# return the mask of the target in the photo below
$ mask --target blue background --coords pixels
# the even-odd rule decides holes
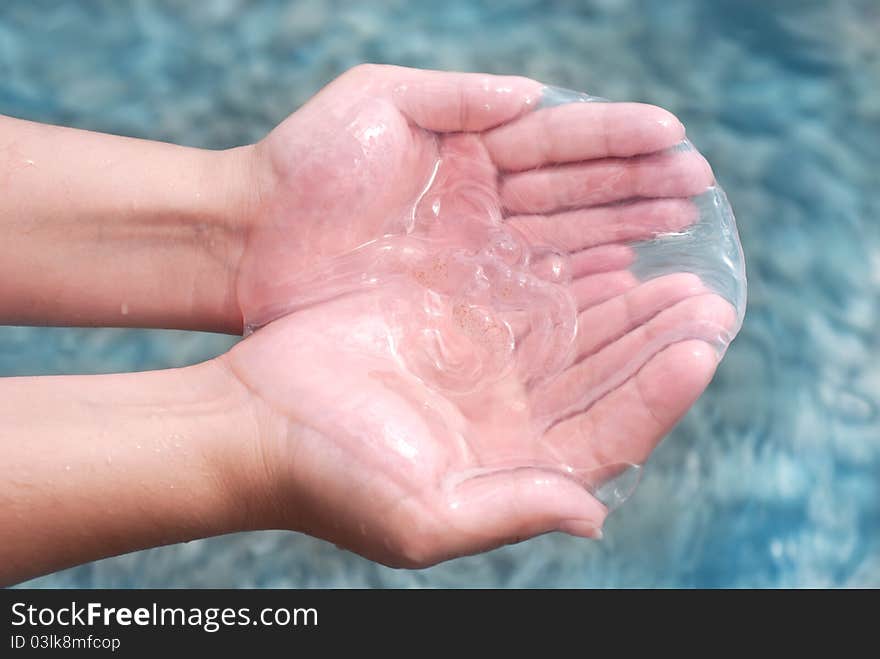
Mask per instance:
[[[149,587],[238,586],[880,586],[880,200],[880,46],[880,2],[638,0],[470,2],[249,2],[244,0],[103,2],[4,1],[0,7],[0,112],[32,119],[217,149],[257,139],[333,77],[361,61],[517,74],[615,99],[644,101],[666,106],[682,118],[693,141],[709,158],[737,213],[748,264],[750,300],[745,326],[706,395],[654,455],[634,499],[610,518],[601,544],[554,535],[421,571],[391,571],[308,537],[278,532],[236,535],[146,551],[90,564],[32,581],[33,586]],[[0,375],[105,372],[190,364],[221,352],[232,343],[228,337],[156,331],[0,328]]]

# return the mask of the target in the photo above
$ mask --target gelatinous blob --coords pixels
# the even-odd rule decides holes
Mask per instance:
[[[285,293],[244,309],[248,333],[280,317],[348,296],[371,296],[382,327],[388,366],[375,371],[375,378],[417,391],[425,416],[448,437],[450,501],[461,481],[502,471],[530,468],[560,473],[580,484],[609,508],[619,505],[635,489],[643,461],[662,436],[699,395],[741,324],[747,298],[744,265],[732,210],[707,163],[687,139],[678,120],[658,108],[610,101],[549,86],[527,114],[479,133],[419,133],[436,155],[425,169],[419,192],[382,226],[399,228],[342,253],[326,255],[274,285]]]

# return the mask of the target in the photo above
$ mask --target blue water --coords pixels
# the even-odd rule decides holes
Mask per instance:
[[[705,396],[655,454],[636,496],[608,521],[605,542],[591,543],[555,535],[419,572],[389,570],[307,537],[280,532],[236,535],[142,552],[79,567],[29,582],[34,586],[572,586],[880,586],[880,166],[880,2],[626,0],[407,3],[201,1],[45,2],[6,0],[0,7],[0,113],[204,147],[224,147],[257,139],[323,84],[353,64],[368,60],[432,68],[514,73],[615,99],[641,100],[667,106],[684,120],[690,137],[712,162],[738,216],[750,277],[750,305],[744,328]],[[190,364],[221,352],[232,342],[225,337],[169,332],[0,328],[0,375],[116,371]]]

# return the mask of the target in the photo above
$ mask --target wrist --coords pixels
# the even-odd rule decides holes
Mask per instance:
[[[285,472],[277,448],[285,443],[289,434],[287,421],[252,391],[237,374],[226,354],[189,368],[193,388],[204,391],[204,403],[199,405],[204,415],[197,423],[201,427],[216,427],[218,432],[203,435],[203,451],[205,466],[217,488],[213,499],[217,502],[217,518],[223,521],[221,533],[278,528],[291,528],[292,497],[280,494],[291,475]]]
[[[223,316],[222,330],[237,334],[243,331],[242,306],[239,298],[240,272],[252,235],[265,213],[265,206],[275,183],[275,176],[265,157],[263,143],[258,143],[217,151],[203,151],[202,176],[212,191],[208,199],[202,199],[200,209],[194,216],[217,218],[221,231],[222,241],[204,241],[200,246],[208,262],[224,264],[223,276],[212,280],[212,286],[222,286]]]

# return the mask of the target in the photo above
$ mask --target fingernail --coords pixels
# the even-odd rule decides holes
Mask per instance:
[[[583,520],[563,520],[558,527],[559,531],[566,533],[573,536],[588,538],[599,540],[603,539],[603,533],[601,528],[597,527],[591,522]]]

